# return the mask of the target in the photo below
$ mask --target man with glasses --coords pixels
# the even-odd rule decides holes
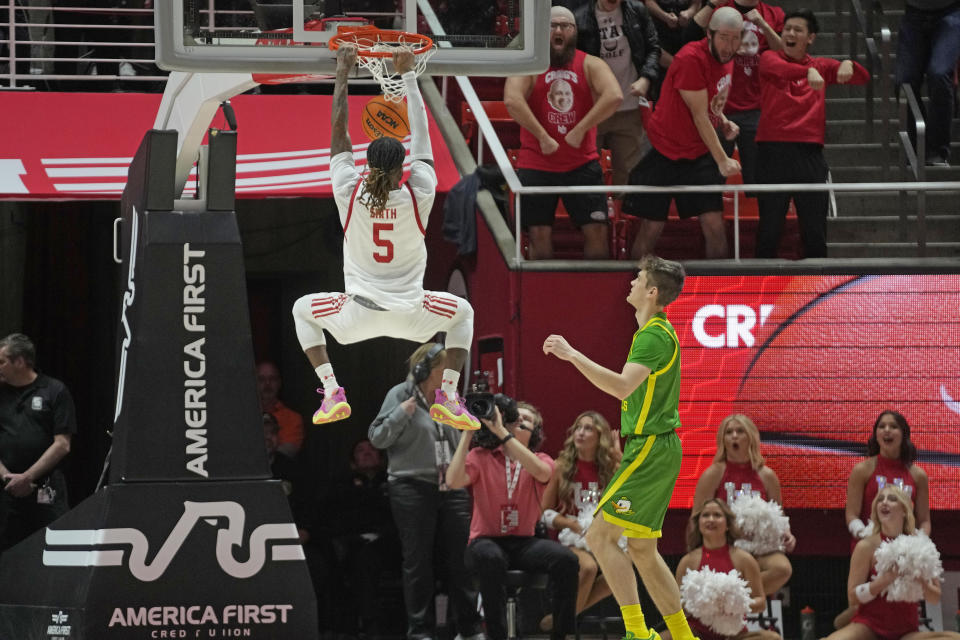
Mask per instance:
[[[602,185],[602,176],[596,144],[596,126],[617,111],[622,101],[620,85],[610,69],[601,59],[577,50],[577,29],[573,14],[566,8],[558,6],[551,9],[550,35],[551,57],[550,69],[540,75],[508,77],[504,89],[504,103],[509,113],[521,127],[521,146],[518,164],[520,181],[525,186]],[[572,221],[584,233],[584,257],[588,259],[609,258],[606,197],[602,193],[563,195],[564,205]],[[553,257],[552,231],[558,194],[521,197],[522,223],[530,238],[529,259],[549,259]]]

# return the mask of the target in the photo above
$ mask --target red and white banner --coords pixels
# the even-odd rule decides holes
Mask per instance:
[[[125,186],[128,166],[145,132],[153,126],[161,96],[156,94],[63,93],[0,94],[0,199],[118,199]],[[239,124],[236,191],[239,198],[285,197],[330,197],[329,156],[331,96],[299,95],[242,95],[231,100]],[[437,126],[430,117],[430,131],[440,192],[448,191],[460,178]],[[350,97],[350,133],[359,164],[370,141],[361,129],[361,111],[370,96]],[[218,113],[210,126],[227,129],[224,117]],[[193,174],[187,184],[188,195],[196,188]]]

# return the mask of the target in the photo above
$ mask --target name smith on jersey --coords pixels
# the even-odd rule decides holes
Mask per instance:
[[[396,208],[386,208],[373,211],[370,211],[370,219],[397,219],[397,212]]]

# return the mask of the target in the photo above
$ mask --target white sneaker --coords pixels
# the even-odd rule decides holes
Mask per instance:
[[[125,61],[121,61],[119,65],[119,76],[136,76],[137,74],[136,70],[133,65],[129,62]]]
[[[43,75],[44,71],[42,67],[30,67],[29,72],[32,75]]]

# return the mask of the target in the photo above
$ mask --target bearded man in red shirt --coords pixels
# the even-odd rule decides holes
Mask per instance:
[[[728,140],[740,133],[737,125],[726,118],[723,111],[730,90],[734,57],[740,45],[743,18],[734,8],[725,7],[715,11],[708,25],[709,38],[686,44],[677,54],[668,70],[657,105],[647,125],[648,137],[653,147],[631,172],[629,184],[662,186],[723,184],[725,177],[740,173],[740,164],[725,153],[717,133],[718,128]],[[631,193],[623,200],[623,212],[642,219],[631,253],[635,259],[652,253],[667,218],[671,199],[675,197],[680,218],[699,217],[705,240],[707,258],[722,258],[727,256],[726,228],[722,217],[723,205],[721,192],[711,193]]]
[[[623,100],[620,84],[607,64],[601,58],[576,50],[577,30],[574,14],[564,7],[556,6],[551,9],[550,33],[551,61],[547,71],[538,75],[508,77],[504,87],[504,103],[509,113],[521,127],[518,175],[522,184],[528,186],[602,185],[602,175],[596,143],[596,126],[616,112]],[[607,206],[605,194],[564,194],[563,201],[572,222],[584,233],[584,257],[588,259],[609,259]],[[530,238],[529,259],[549,259],[553,257],[552,231],[558,194],[521,196],[521,221]]]

